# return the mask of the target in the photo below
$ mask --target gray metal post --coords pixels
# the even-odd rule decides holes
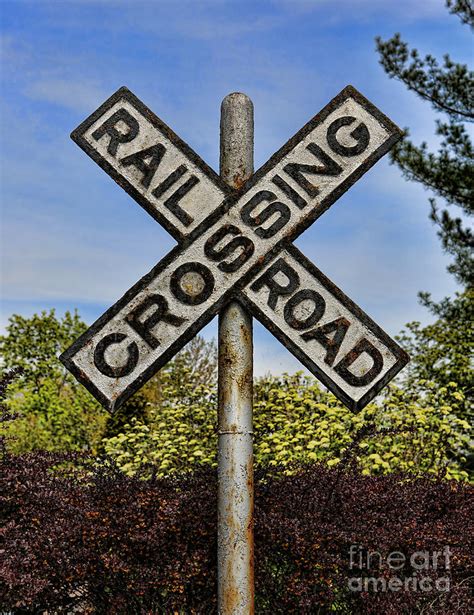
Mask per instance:
[[[253,349],[252,318],[238,302],[232,302],[220,312],[218,342],[219,346],[218,383],[219,395],[218,428],[218,610],[220,615],[248,615],[254,613],[253,535],[253,432],[252,407],[253,385]],[[232,93],[225,97],[222,103],[221,111],[220,172],[223,179],[234,188],[239,188],[253,174],[253,104],[247,96],[241,93]]]

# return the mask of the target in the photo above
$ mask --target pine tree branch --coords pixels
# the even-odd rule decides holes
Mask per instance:
[[[469,25],[472,29],[474,26],[474,9],[471,0],[446,0],[446,5],[448,9],[451,14],[456,14],[460,19],[463,24]]]
[[[414,146],[406,137],[394,147],[390,155],[392,161],[400,167],[404,176],[408,179],[423,184],[423,186],[432,190],[439,196],[445,199],[448,203],[460,206],[468,216],[474,213],[474,205],[472,197],[474,193],[474,181],[471,163],[450,157],[446,147],[442,147],[437,156],[429,152],[425,143],[418,147]]]
[[[408,89],[413,91],[423,99],[429,101],[436,110],[445,112],[454,120],[474,121],[474,114],[472,102],[474,97],[474,74],[466,65],[454,63],[448,55],[444,55],[444,64],[442,69],[435,58],[429,55],[421,59],[416,49],[409,50],[408,46],[397,33],[390,39],[383,41],[380,37],[376,38],[377,50],[380,56],[380,62],[389,77],[402,81]]]
[[[464,227],[461,218],[452,218],[447,210],[443,210],[439,212],[434,199],[430,199],[431,209],[430,218],[438,227],[438,235],[441,239],[443,250],[454,257],[454,262],[448,266],[448,271],[455,276],[457,280],[468,288],[474,288],[474,235],[470,228]]]

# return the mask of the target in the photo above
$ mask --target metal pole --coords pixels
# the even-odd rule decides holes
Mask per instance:
[[[253,432],[252,407],[253,385],[253,347],[252,318],[238,302],[232,302],[220,312],[218,342],[219,349],[218,380],[219,399],[218,418],[218,609],[219,615],[249,615],[254,613],[253,520]],[[220,175],[231,187],[238,188],[253,174],[253,104],[247,96],[241,93],[232,93],[224,98],[221,108]]]

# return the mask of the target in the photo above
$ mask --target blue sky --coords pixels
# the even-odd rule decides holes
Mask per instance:
[[[2,28],[1,97],[2,303],[1,330],[12,313],[28,314],[55,306],[59,313],[76,307],[90,324],[175,245],[167,233],[69,139],[69,132],[120,86],[126,85],[180,135],[207,162],[218,171],[219,108],[222,98],[231,91],[243,91],[253,99],[255,107],[255,163],[256,169],[349,82],[402,127],[409,126],[414,140],[435,145],[433,112],[399,83],[388,79],[379,64],[373,37],[387,38],[397,31],[422,52],[440,56],[448,50],[455,60],[469,62],[472,54],[469,30],[445,10],[443,0],[278,0],[257,2],[213,0],[98,1],[94,0],[42,1],[0,0]],[[379,324],[394,336],[408,320],[430,321],[430,315],[417,303],[417,291],[428,290],[437,299],[455,292],[457,286],[445,270],[447,262],[428,216],[428,193],[421,187],[403,180],[397,168],[382,160],[296,241],[299,248]],[[255,329],[255,373],[299,369],[300,364],[257,323]],[[215,321],[204,330],[207,337],[215,336]]]

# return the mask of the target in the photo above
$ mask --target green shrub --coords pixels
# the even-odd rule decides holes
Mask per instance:
[[[427,385],[429,393],[414,396],[392,384],[380,402],[370,404],[357,415],[341,405],[333,395],[323,390],[315,379],[298,374],[268,377],[256,381],[254,396],[255,461],[257,466],[286,466],[294,462],[323,461],[330,466],[338,464],[355,435],[363,429],[369,433],[359,442],[356,458],[364,474],[382,474],[395,471],[424,471],[432,473],[446,473],[448,478],[468,479],[452,452],[464,449],[468,442],[469,424],[456,416],[456,406],[464,402],[463,396],[454,383],[440,389]],[[126,427],[124,432],[104,441],[104,449],[126,473],[133,474],[144,462],[157,465],[160,477],[173,472],[193,469],[196,465],[209,464],[216,467],[217,439],[217,403],[215,387],[202,385],[188,390],[187,394],[177,398],[171,382],[163,394],[167,402],[148,412],[148,423],[133,419]]]

